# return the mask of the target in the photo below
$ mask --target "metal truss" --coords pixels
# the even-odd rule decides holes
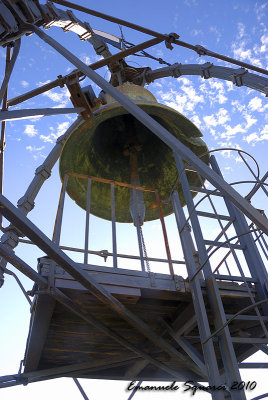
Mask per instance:
[[[249,364],[240,362],[246,354],[235,355],[233,343],[250,343],[267,354],[267,330],[265,325],[268,316],[267,297],[267,274],[259,250],[266,254],[266,244],[262,232],[268,232],[267,219],[247,201],[261,188],[267,194],[265,186],[266,173],[262,179],[251,170],[254,180],[254,187],[245,199],[229,184],[222,177],[214,156],[210,158],[211,168],[180,142],[158,123],[94,71],[104,65],[110,67],[124,57],[163,41],[171,49],[173,44],[183,46],[203,55],[208,55],[239,65],[242,69],[219,67],[209,63],[201,65],[184,65],[178,64],[152,71],[147,68],[135,77],[134,83],[143,84],[165,76],[199,75],[206,79],[214,77],[231,81],[237,86],[244,85],[267,94],[267,79],[247,72],[245,67],[267,75],[267,71],[212,52],[200,46],[193,46],[179,40],[176,34],[164,35],[125,21],[61,0],[55,2],[132,28],[153,36],[153,39],[111,56],[106,42],[120,48],[120,41],[108,35],[103,35],[75,18],[71,12],[59,10],[51,2],[44,6],[35,1],[19,1],[20,7],[14,1],[2,0],[0,4],[0,45],[7,45],[16,40],[12,56],[9,48],[5,78],[0,91],[3,108],[0,115],[2,121],[36,115],[51,115],[55,113],[84,113],[84,107],[75,107],[71,109],[50,109],[7,111],[7,107],[17,104],[54,87],[68,84],[68,76],[7,102],[8,83],[19,49],[20,37],[25,34],[34,33],[72,63],[77,69],[72,73],[77,77],[86,76],[120,103],[128,112],[134,116],[172,149],[189,214],[187,219],[177,192],[172,190],[171,198],[184,254],[189,286],[193,295],[194,317],[179,328],[163,320],[164,334],[157,334],[145,322],[126,307],[60,249],[60,235],[66,185],[68,177],[64,181],[58,216],[55,226],[53,241],[48,238],[26,217],[34,206],[34,201],[45,180],[49,178],[52,169],[60,155],[62,147],[71,132],[83,122],[82,115],[57,142],[43,164],[36,170],[35,175],[25,194],[18,202],[17,208],[0,193],[0,212],[11,223],[4,231],[0,246],[0,281],[2,285],[7,261],[33,281],[39,290],[55,299],[85,321],[106,334],[135,355],[120,359],[109,358],[109,366],[128,365],[130,360],[137,360],[133,368],[137,377],[147,364],[152,364],[178,380],[192,379],[195,383],[203,381],[216,386],[226,383],[228,393],[212,392],[212,399],[223,400],[227,395],[233,400],[245,400],[245,393],[241,391],[229,391],[232,380],[240,381],[239,368],[250,368]],[[49,278],[38,273],[12,252],[23,234],[47,254],[50,259],[90,292],[97,299],[106,305],[159,349],[188,368],[189,374],[181,374],[159,361],[156,354],[150,354],[140,349],[88,313],[81,311],[80,307],[57,287],[51,285]],[[40,29],[41,25],[47,28],[54,25],[78,34],[81,40],[89,40],[96,52],[106,58],[89,67]],[[0,378],[0,387],[8,387],[63,376],[73,376],[73,372],[89,373],[107,365],[107,360],[96,360],[95,364],[80,364],[29,373],[21,373]],[[218,282],[226,280],[242,282],[256,312],[256,316],[242,314],[250,308],[248,307],[233,315],[225,315]],[[242,331],[239,337],[232,337],[229,328],[230,322],[239,318],[247,320],[254,318],[258,320],[263,331],[258,338],[253,338]],[[217,218],[222,231],[214,241],[204,240],[200,222],[200,217]],[[200,176],[201,185],[204,177],[216,188],[210,192],[204,187],[200,189],[190,187],[185,171],[188,167]],[[198,211],[191,194],[194,189],[205,193],[213,209],[213,213]],[[211,264],[211,249],[222,247],[221,236],[226,239],[225,244],[229,252],[213,272]],[[223,275],[218,272],[223,263],[227,266],[228,255],[233,256],[241,276]],[[90,204],[90,176],[88,180],[88,204],[86,216],[85,247],[84,265],[88,262],[88,239]],[[190,344],[191,337],[186,334],[197,324],[203,355]],[[225,216],[218,214],[211,198],[215,194],[225,202],[229,215]],[[211,332],[203,294],[205,289],[208,295],[212,309],[215,332]],[[245,277],[235,250],[242,250],[252,277]],[[118,271],[115,221],[115,214],[112,219],[113,229],[113,267]],[[213,340],[218,339],[223,365],[221,371],[217,362]],[[238,244],[231,244],[226,232],[230,224],[234,226]],[[175,287],[178,288],[178,277],[174,274],[171,257],[167,250],[167,260]],[[187,357],[165,338],[167,332],[189,357]],[[254,283],[259,301],[255,302],[251,283]],[[75,382],[83,397],[88,398],[75,377]],[[149,259],[140,252],[141,270],[144,260]],[[249,230],[245,215],[253,222]],[[114,199],[112,190],[111,201],[114,210]],[[227,220],[228,224],[224,228],[222,220]],[[252,232],[257,235],[254,240]]]

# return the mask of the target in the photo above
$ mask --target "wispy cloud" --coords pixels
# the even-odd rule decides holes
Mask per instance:
[[[29,82],[28,82],[24,80],[23,80],[20,82],[23,87],[25,88],[29,86]]]
[[[24,134],[25,134],[30,137],[33,137],[38,134],[38,132],[34,125],[28,124],[29,125],[25,125]]]
[[[56,130],[53,126],[49,127],[49,129],[50,133],[48,135],[44,135],[42,134],[39,136],[42,141],[48,143],[54,143],[57,138],[64,134],[70,125],[70,121],[64,121],[66,122],[58,123],[57,122],[57,126]]]
[[[67,88],[65,88],[58,92],[55,90],[50,90],[44,93],[43,92],[43,96],[47,97],[55,103],[59,103],[55,106],[56,108],[65,107],[70,101],[70,94]]]
[[[263,129],[259,132],[258,133],[254,132],[249,135],[245,137],[244,138],[245,141],[247,141],[247,143],[251,143],[254,146],[256,142],[258,142],[268,140],[268,125],[265,125]]]
[[[46,147],[45,146],[37,147],[29,145],[30,146],[26,146],[26,150],[30,151],[31,152],[37,152],[42,150]]]

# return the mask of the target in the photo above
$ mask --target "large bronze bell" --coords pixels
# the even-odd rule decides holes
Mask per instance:
[[[71,133],[62,151],[60,161],[60,174],[62,181],[65,172],[71,172],[118,181],[126,183],[139,184],[143,186],[158,189],[161,200],[168,200],[178,175],[175,163],[171,149],[130,114],[117,102],[111,96],[106,95],[107,104],[100,108],[94,117],[85,121]],[[146,88],[132,84],[126,83],[116,88],[127,96],[195,153],[199,156],[208,150],[206,145],[201,138],[202,134],[195,125],[184,116],[167,106],[157,103],[156,99]],[[110,185],[92,181],[91,200],[91,214],[111,221],[111,204]],[[129,209],[130,201],[130,189],[116,186],[115,195],[116,221],[121,222],[133,222]],[[67,192],[72,199],[82,208],[86,210],[87,180],[73,177],[68,179]],[[159,215],[154,193],[144,192],[145,216],[145,221],[158,219]],[[195,172],[187,172],[189,183],[194,186],[201,186],[200,180]],[[164,216],[172,214],[172,207],[169,201],[164,201],[162,205]],[[177,187],[183,204],[185,204],[179,184]],[[201,158],[208,164],[208,156]]]

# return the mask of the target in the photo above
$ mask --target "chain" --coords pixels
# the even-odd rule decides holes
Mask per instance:
[[[140,230],[142,246],[143,251],[144,255],[144,257],[146,265],[147,272],[150,274],[151,272],[150,266],[148,258],[147,251],[145,244],[143,233],[142,229],[140,216],[138,216],[140,225]]]

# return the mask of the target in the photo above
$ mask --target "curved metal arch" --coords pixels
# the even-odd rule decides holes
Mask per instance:
[[[232,82],[237,87],[245,86],[263,93],[268,97],[268,79],[249,72],[243,68],[232,68],[219,66],[215,66],[211,63],[208,62],[203,64],[182,64],[176,63],[168,67],[165,67],[154,70],[149,69],[135,78],[134,83],[139,83],[148,84],[159,78],[170,77],[178,78],[185,75],[195,75],[203,77],[204,79],[217,78]]]
[[[96,53],[104,57],[105,58],[110,56],[111,54],[105,42],[106,41],[116,47],[122,48],[120,39],[108,34],[101,36],[102,32],[92,29],[88,23],[84,22],[84,23],[75,17],[71,11],[65,11],[57,8],[52,4],[40,5],[39,3],[32,0],[28,0],[24,10],[19,9],[16,4],[9,2],[5,4],[0,0],[0,45],[4,45],[17,39],[27,33],[27,29],[21,27],[21,21],[27,23],[31,22],[39,26],[43,25],[45,29],[47,29],[53,26],[60,27],[66,32],[71,31],[78,35],[81,40],[89,42],[93,47]]]

